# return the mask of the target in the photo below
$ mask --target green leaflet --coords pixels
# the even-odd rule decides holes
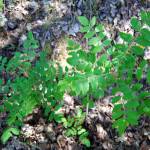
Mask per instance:
[[[124,113],[123,111],[116,111],[118,112],[113,112],[112,117],[112,119],[117,120],[115,119],[121,118],[123,118],[121,117],[125,114]]]
[[[91,52],[93,53],[97,53],[102,51],[103,47],[103,45],[98,46],[100,45],[96,46],[95,46],[91,48]]]
[[[147,74],[147,81],[150,86],[150,69],[148,69]]]
[[[105,38],[105,34],[102,32],[101,31],[98,35],[99,40],[103,40]],[[107,41],[104,42],[107,43]]]
[[[122,51],[126,51],[128,48],[129,47],[125,44],[116,44],[115,47],[117,50]]]
[[[28,35],[27,38],[23,44],[23,47],[25,50],[36,49],[40,46],[39,45],[38,41],[34,39],[33,34],[31,31],[27,33],[29,34]]]
[[[109,46],[111,45],[111,40],[107,39],[108,40],[103,41],[103,46],[106,46],[104,47]]]
[[[90,31],[91,27],[89,26],[84,26],[86,27],[81,27],[80,30],[81,33],[85,33]]]
[[[68,45],[67,49],[70,50],[79,50],[80,49],[80,45],[74,41],[69,39],[68,41]]]
[[[150,43],[150,30],[146,28],[142,28],[144,29],[141,29],[141,33],[145,40],[149,41]]]
[[[136,75],[137,79],[140,80],[142,79],[143,71],[141,68],[137,68]]]
[[[144,49],[139,46],[132,46],[131,49],[133,53],[134,54],[139,56],[144,55]]]
[[[82,140],[81,138],[81,143],[87,146],[87,147],[91,147],[89,146],[91,145],[89,139],[85,138],[83,138]]]
[[[9,128],[5,130],[2,135],[1,138],[2,143],[4,144],[14,135],[19,135],[19,130],[16,128]]]
[[[97,46],[98,45],[100,40],[98,39],[100,38],[94,37],[90,39],[88,43],[88,45],[92,45]]]
[[[117,128],[118,131],[120,136],[124,133],[128,125],[127,121],[126,120],[121,118],[121,119],[116,120],[113,125],[114,128]]]
[[[95,28],[95,32],[103,32],[104,28],[102,24],[98,24]]]
[[[128,110],[135,108],[137,108],[139,106],[139,102],[136,100],[129,100],[131,101],[127,101],[127,104],[126,102],[125,107],[127,107],[127,109],[130,109]]]
[[[93,108],[94,106],[94,102],[90,99],[87,97],[85,97],[82,101],[83,106],[86,107],[87,107],[87,104],[89,108]]]
[[[129,124],[133,125],[137,125],[138,123],[139,116],[137,112],[129,110],[126,112],[127,118],[127,120]]]
[[[133,17],[131,20],[131,27],[136,31],[140,31],[141,27],[141,23],[137,18]]]
[[[142,11],[140,15],[143,22],[149,26],[150,26],[150,12],[148,11]]]
[[[145,38],[142,34],[140,37],[139,35],[136,39],[136,42],[140,45],[146,47],[150,46],[150,42],[146,39]]]
[[[95,32],[94,31],[91,31],[87,32],[84,36],[84,38],[88,38],[86,39],[92,38],[95,34]]]
[[[95,16],[91,18],[93,19],[90,20],[90,23],[91,27],[95,26],[96,22],[96,17]]]
[[[126,42],[130,43],[131,42],[133,37],[132,36],[132,35],[127,33],[121,32],[120,33],[120,37]]]
[[[89,20],[84,16],[79,16],[78,19],[80,23],[84,26],[88,26],[89,24]]]
[[[72,81],[71,89],[72,87],[72,89],[76,94],[77,95],[81,94],[82,95],[86,95],[86,94],[89,90],[89,84],[86,79],[81,80],[81,79],[77,80]]]
[[[93,75],[94,76],[90,76],[88,79],[88,83],[89,82],[92,88],[92,90],[97,90],[98,86],[98,77]]]
[[[121,101],[121,96],[116,96],[112,98],[112,103],[115,103],[119,101],[120,99]]]
[[[98,88],[97,90],[93,92],[93,97],[97,99],[99,99],[104,97],[104,90],[102,88]]]

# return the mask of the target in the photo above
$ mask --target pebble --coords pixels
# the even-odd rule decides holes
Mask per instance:
[[[110,13],[113,18],[115,17],[118,11],[117,9],[111,8],[111,9]]]
[[[72,25],[68,32],[69,36],[70,35],[76,36],[76,33],[78,33],[80,29],[80,25],[77,23],[76,23]]]
[[[113,22],[115,27],[116,25],[117,27],[118,22],[118,18],[116,18],[118,17],[114,18]]]
[[[82,5],[82,0],[79,0],[78,4],[77,2],[77,6],[79,9]]]
[[[56,140],[56,133],[54,131],[53,126],[54,125],[50,124],[45,128],[45,132],[47,136],[49,139],[50,140],[53,142],[57,141]]]
[[[15,30],[18,26],[17,22],[13,20],[9,20],[7,23],[8,29],[11,30]]]
[[[23,136],[24,134],[27,138],[30,137],[35,134],[34,128],[28,124],[25,124],[22,128]]]
[[[104,128],[103,128],[101,124],[97,124],[96,127],[97,131],[97,135],[99,139],[103,140],[106,139],[107,135],[107,133]]]
[[[119,0],[108,0],[109,3],[115,6],[118,6],[120,2]]]
[[[26,9],[32,14],[36,12],[38,10],[39,6],[37,2],[33,1],[31,3],[30,1]]]
[[[113,18],[112,17],[108,17],[109,24],[110,23],[114,22],[113,21]]]
[[[44,130],[44,126],[42,125],[38,125],[36,128],[37,133],[42,133]]]
[[[82,15],[82,11],[79,9],[78,8],[77,13],[80,17]]]
[[[150,49],[149,49],[145,51],[144,58],[146,60],[150,60]]]
[[[0,149],[3,150],[30,150],[29,146],[28,145],[23,143],[19,141],[20,140],[16,138],[18,137],[14,137],[10,140],[12,141],[10,141],[6,144],[5,148]]]

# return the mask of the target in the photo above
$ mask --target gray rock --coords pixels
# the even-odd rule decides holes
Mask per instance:
[[[12,20],[8,20],[7,25],[9,30],[15,30],[17,27],[18,26],[16,21]]]
[[[149,49],[145,51],[144,58],[146,60],[150,60],[150,49]]]
[[[27,8],[30,12],[32,14],[36,12],[38,10],[39,6],[37,2],[33,1],[31,3],[30,1],[27,7]]]
[[[33,127],[28,124],[25,124],[22,128],[22,134],[26,137],[28,137],[26,138],[33,136],[31,135],[35,135],[35,131]]]
[[[105,13],[101,13],[99,17],[102,22],[106,17],[106,14]]]
[[[77,9],[77,13],[80,17],[82,15],[82,11],[79,9]]]
[[[119,6],[121,2],[121,0],[109,0],[108,2],[113,5],[115,6]]]
[[[56,135],[54,131],[53,126],[54,125],[50,124],[45,128],[45,131],[46,135],[49,139],[50,140],[53,142],[57,141],[56,140]]]
[[[44,126],[42,125],[38,125],[36,128],[36,132],[38,133],[42,133],[44,130]]]
[[[110,23],[114,22],[113,21],[113,18],[112,17],[108,17],[109,24]]]
[[[2,148],[2,150],[30,150],[30,147],[27,145],[19,141],[20,140],[15,137],[13,137],[11,141],[10,141],[6,144],[5,148]]]
[[[116,25],[117,27],[118,21],[117,16],[113,21],[115,27]]]
[[[113,18],[115,17],[118,12],[118,10],[113,8],[112,7],[110,13]]]
[[[82,4],[82,0],[79,0],[78,4],[77,5],[78,8],[80,8]]]
[[[70,35],[76,36],[76,33],[78,33],[80,29],[80,25],[77,23],[76,23],[72,25],[68,32],[69,36]]]
[[[116,9],[118,7],[116,5],[110,4],[110,6],[111,8]]]

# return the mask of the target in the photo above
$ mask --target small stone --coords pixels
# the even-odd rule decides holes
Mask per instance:
[[[113,148],[112,144],[108,141],[107,141],[102,144],[102,145],[105,150],[108,150],[109,148],[109,150]]]
[[[6,19],[5,15],[3,15],[0,11],[0,27],[3,27],[7,21],[7,17]]]
[[[33,127],[28,124],[25,124],[22,128],[22,134],[26,136],[27,138],[30,137],[35,134],[35,132],[33,128]]]
[[[32,28],[32,24],[31,23],[27,23],[27,27],[26,25],[28,31],[30,31]]]
[[[49,141],[42,135],[44,134],[39,134],[37,135],[36,135],[39,143],[47,143]]]
[[[64,102],[68,105],[73,107],[74,105],[74,101],[73,97],[70,96],[66,94],[64,96]]]
[[[40,133],[44,131],[44,126],[42,125],[38,125],[36,128],[37,133]]]
[[[19,138],[18,140],[17,137],[14,137],[9,141],[8,142],[5,147],[6,148],[1,148],[1,150],[29,150],[30,149],[28,145],[24,143],[23,144],[20,140],[19,142]]]
[[[117,9],[112,8],[110,12],[111,16],[114,18],[116,15],[118,11]]]
[[[125,1],[124,0],[120,0],[120,3],[122,7],[125,6]]]
[[[78,4],[77,5],[77,6],[79,9],[82,5],[82,0],[79,0]]]
[[[30,1],[27,7],[27,10],[31,12],[32,14],[37,11],[39,7],[37,2],[33,1],[31,3]]]
[[[50,124],[45,128],[45,132],[47,136],[49,139],[50,140],[53,142],[57,141],[56,140],[56,135],[54,131],[53,126],[54,125]]]
[[[128,137],[132,138],[133,136],[134,135],[130,132],[126,135],[128,135]]]
[[[39,20],[35,21],[37,22],[37,25],[41,26],[42,25],[46,22]]]
[[[79,9],[78,8],[77,13],[80,17],[82,15],[82,11]]]
[[[109,24],[110,23],[114,22],[113,21],[113,18],[112,17],[108,17]]]
[[[116,6],[120,3],[119,0],[112,0],[108,1],[111,2],[109,3],[115,6],[116,4]]]
[[[106,14],[105,13],[101,13],[100,16],[100,20],[102,21],[106,18]]]
[[[146,50],[144,56],[145,61],[146,60],[150,60],[150,49],[148,50]]]
[[[72,25],[68,32],[69,36],[70,35],[76,36],[76,33],[78,33],[80,29],[80,25],[78,23],[74,23],[76,24]]]
[[[111,8],[116,9],[117,8],[116,5],[112,4],[110,4],[110,6]]]
[[[101,140],[106,139],[107,135],[108,136],[106,131],[104,129],[101,124],[97,124],[96,126],[98,139],[99,137]]]

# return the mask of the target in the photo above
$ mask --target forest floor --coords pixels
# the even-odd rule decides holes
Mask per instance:
[[[27,32],[31,30],[36,38],[40,43],[40,47],[37,52],[44,50],[48,51],[51,58],[55,59],[63,64],[66,56],[66,37],[73,38],[80,42],[81,33],[79,33],[80,25],[77,20],[77,16],[84,15],[90,18],[95,15],[100,23],[105,24],[107,37],[119,42],[121,40],[118,35],[118,31],[122,31],[130,33],[134,33],[130,26],[130,20],[133,15],[138,17],[141,10],[150,10],[150,0],[81,0],[35,0],[31,1],[27,0],[5,0],[3,13],[0,12],[0,55],[10,58],[13,56],[14,52],[22,50],[22,44],[27,36]],[[111,115],[113,107],[110,94],[108,96],[95,102],[96,104],[94,108],[90,110],[84,124],[85,128],[89,131],[89,138],[91,142],[91,147],[88,149],[94,150],[150,150],[150,118],[143,116],[139,121],[139,126],[128,127],[124,136],[120,138],[117,133],[112,127],[112,122]],[[47,122],[42,116],[42,112],[41,108],[36,108],[33,113],[24,120],[24,124],[21,130],[21,135],[18,137],[15,136],[4,145],[0,144],[0,149],[5,150],[83,150],[87,148],[79,143],[78,139],[64,137],[62,125],[54,122]],[[64,98],[65,103],[64,108],[67,113],[70,113],[80,106],[80,105],[75,98],[67,95]],[[5,113],[0,114],[0,134],[5,126]]]

